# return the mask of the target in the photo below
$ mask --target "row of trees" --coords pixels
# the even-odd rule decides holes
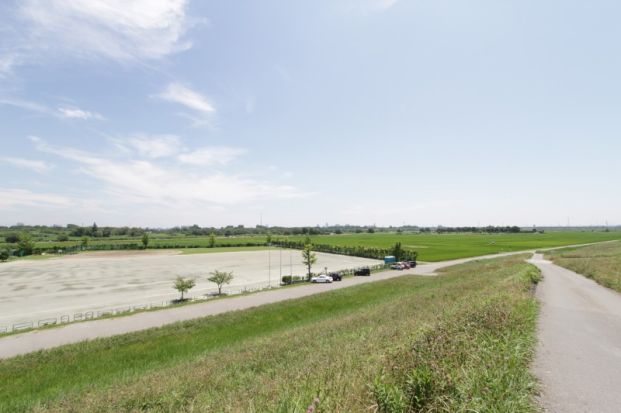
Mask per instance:
[[[233,272],[219,271],[217,270],[210,273],[210,277],[207,278],[207,280],[216,284],[218,289],[218,295],[222,295],[222,287],[226,284],[230,284],[234,278]],[[184,294],[193,288],[196,284],[196,280],[192,278],[186,278],[179,276],[177,276],[173,285],[173,286],[181,295],[179,301],[184,301]]]
[[[407,250],[402,247],[400,241],[391,248],[378,248],[359,246],[345,246],[326,244],[311,244],[314,251],[375,259],[382,259],[386,256],[390,255],[394,255],[398,261],[416,261],[418,253],[415,251]],[[308,245],[311,245],[309,238],[305,241],[281,240],[274,240],[271,244],[285,248],[300,249],[304,251]]]

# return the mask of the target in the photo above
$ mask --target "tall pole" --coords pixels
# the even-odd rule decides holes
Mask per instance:
[[[282,246],[279,250],[279,261],[280,271],[279,275],[281,280],[282,280]]]
[[[290,249],[290,274],[292,277],[292,249]]]
[[[270,289],[271,287],[271,250],[268,243],[268,285]]]

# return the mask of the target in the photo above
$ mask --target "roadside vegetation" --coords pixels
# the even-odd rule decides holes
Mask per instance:
[[[546,252],[545,257],[551,260],[556,264],[571,270],[592,279],[606,287],[614,289],[621,292],[621,242],[611,242],[577,248],[564,249]]]
[[[514,256],[465,264],[446,269],[440,277],[404,276],[390,280],[356,286],[303,298],[181,323],[157,329],[83,343],[0,361],[0,411],[161,412],[194,411],[305,412],[313,405],[313,412],[356,411],[404,412],[435,411],[534,411],[535,381],[528,371],[535,341],[534,334],[537,305],[530,292],[539,275],[536,268],[524,262],[525,256]]]

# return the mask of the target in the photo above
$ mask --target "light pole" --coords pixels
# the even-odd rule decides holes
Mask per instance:
[[[268,288],[271,288],[271,250],[269,242],[268,245]]]

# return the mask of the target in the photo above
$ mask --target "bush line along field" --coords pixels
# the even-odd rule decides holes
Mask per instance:
[[[573,248],[547,252],[545,256],[556,264],[571,270],[592,279],[606,287],[614,289],[621,292],[621,242],[612,242],[578,248]]]
[[[418,260],[431,262],[505,252],[599,242],[621,239],[621,232],[552,232],[542,233],[500,234],[471,233],[445,234],[390,233],[329,235],[311,236],[311,241],[316,244],[389,249],[398,241],[406,251],[418,251]],[[210,238],[188,236],[168,238],[156,237],[150,239],[148,248],[204,248],[210,246]],[[238,246],[266,246],[267,238],[263,236],[245,236],[243,237],[216,237],[215,247]],[[119,248],[133,244],[141,247],[141,238],[108,239],[104,238],[91,238],[88,245],[94,248],[102,247]],[[63,242],[36,242],[36,248],[57,249],[80,245],[80,239]],[[272,236],[273,240],[303,241],[306,236]],[[0,244],[0,249],[6,247],[11,248],[11,244]]]
[[[226,412],[304,412],[313,404],[315,412],[377,411],[393,413],[427,411],[534,411],[535,382],[529,371],[535,340],[536,301],[532,298],[532,286],[538,279],[538,272],[522,255],[468,263],[445,270],[440,277],[402,277],[182,323],[157,329],[82,343],[0,361],[0,412],[52,411],[157,412],[221,411]]]

